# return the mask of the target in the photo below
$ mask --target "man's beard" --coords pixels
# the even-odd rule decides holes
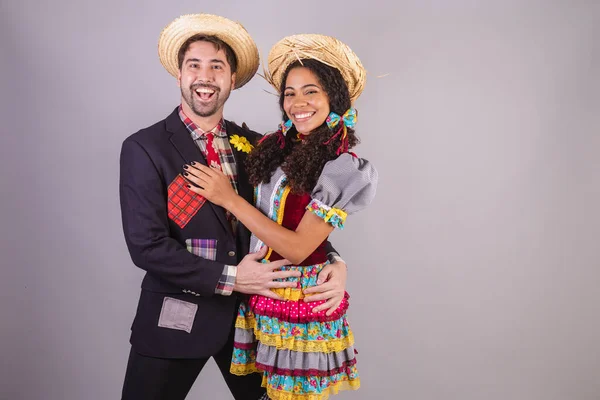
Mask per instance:
[[[182,96],[192,111],[197,115],[201,117],[209,117],[213,115],[224,105],[230,94],[230,90],[223,91],[219,88],[215,86],[203,84],[191,85],[188,90],[181,89]],[[199,98],[195,91],[200,87],[208,88],[215,91],[210,100],[206,102]]]

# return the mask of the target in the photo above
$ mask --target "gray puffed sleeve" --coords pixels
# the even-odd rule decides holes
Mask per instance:
[[[325,165],[312,193],[312,199],[306,209],[311,211],[336,227],[342,228],[347,214],[352,214],[363,209],[371,203],[375,195],[378,177],[377,171],[369,161],[354,156],[348,153],[344,153],[334,160],[330,161]]]

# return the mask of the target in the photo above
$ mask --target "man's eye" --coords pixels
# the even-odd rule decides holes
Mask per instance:
[[[221,65],[213,65],[213,69],[220,69],[218,70],[222,69],[222,66]]]

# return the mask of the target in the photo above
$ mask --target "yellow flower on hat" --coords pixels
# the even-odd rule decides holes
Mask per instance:
[[[246,137],[236,135],[232,135],[230,139],[230,143],[239,151],[243,152],[248,153],[252,150],[254,146],[252,146]]]

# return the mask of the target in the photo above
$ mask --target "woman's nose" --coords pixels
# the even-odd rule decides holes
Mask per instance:
[[[295,107],[299,107],[306,106],[308,103],[306,99],[304,97],[300,96],[296,96],[294,99],[294,103],[293,104]]]

